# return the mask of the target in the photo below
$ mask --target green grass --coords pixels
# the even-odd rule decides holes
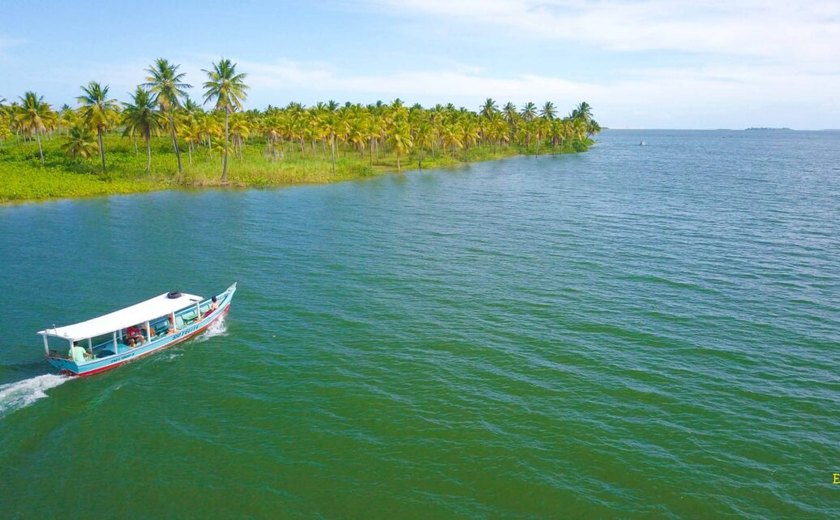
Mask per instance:
[[[70,159],[62,150],[63,136],[55,136],[43,141],[45,164],[41,165],[36,142],[13,139],[0,143],[0,203],[58,198],[74,198],[155,191],[182,187],[219,186],[222,166],[221,154],[210,154],[201,145],[194,149],[191,163],[186,146],[182,151],[183,175],[178,175],[176,158],[169,139],[164,137],[154,138],[152,144],[152,172],[145,174],[146,158],[144,145],[139,141],[137,151],[129,138],[109,134],[105,139],[107,170],[103,175],[98,155],[89,159]],[[245,146],[241,158],[230,154],[228,168],[229,184],[241,187],[267,187],[300,184],[340,182],[398,171],[396,154],[375,155],[372,161],[367,151],[362,155],[352,150],[341,150],[337,157],[335,174],[333,174],[330,156],[319,146],[313,151],[310,145],[302,155],[297,143],[287,143],[280,148],[280,158],[268,157],[266,144],[255,138]],[[494,149],[490,146],[477,146],[466,151],[460,150],[456,157],[441,153],[425,153],[422,163],[423,169],[454,166],[468,162],[493,160],[523,153],[566,153],[585,150],[589,143],[554,150],[546,146],[527,150],[512,146]],[[418,169],[418,155],[400,157],[402,171]]]

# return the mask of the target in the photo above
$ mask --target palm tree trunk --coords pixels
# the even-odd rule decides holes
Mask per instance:
[[[334,133],[331,136],[331,147],[332,169],[332,174],[335,175],[336,171],[336,137]]]
[[[42,166],[45,162],[44,155],[41,143],[40,136],[38,131],[36,131],[35,134],[37,143],[38,143],[39,152],[42,164]]]
[[[104,175],[106,168],[104,149],[102,134],[102,129],[97,127],[99,150],[101,159],[102,167],[102,171]]]
[[[227,175],[228,153],[229,130],[228,121],[229,116],[227,108],[225,109],[224,130],[225,137],[224,148],[223,167],[223,171],[221,180],[222,184],[227,182]]]
[[[178,146],[175,126],[174,117],[170,110],[169,114],[169,118],[171,133],[173,144],[174,149],[176,154],[179,175],[183,173],[182,162],[181,163],[180,151]]]
[[[151,153],[150,138],[149,134],[144,136],[146,145],[147,152],[147,156],[146,173],[150,173],[151,163]]]

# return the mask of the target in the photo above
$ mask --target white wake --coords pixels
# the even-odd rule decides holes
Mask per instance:
[[[225,322],[225,317],[223,316],[217,320],[210,325],[201,336],[197,338],[197,342],[202,342],[207,340],[213,337],[220,336],[227,336],[227,330]]]
[[[46,390],[56,387],[71,379],[70,377],[51,374],[47,374],[3,385],[0,385],[0,418],[4,417],[14,411],[27,406],[40,399],[47,397]]]

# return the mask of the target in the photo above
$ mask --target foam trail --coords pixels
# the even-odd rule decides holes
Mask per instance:
[[[70,379],[69,377],[50,374],[46,374],[24,380],[2,385],[0,385],[0,419],[14,411],[27,406],[33,403],[39,399],[47,397],[46,390],[50,389],[62,384]]]
[[[227,335],[227,330],[225,322],[225,317],[221,316],[217,321],[213,322],[199,338],[196,339],[199,341],[205,341],[213,337],[218,336],[222,336]]]

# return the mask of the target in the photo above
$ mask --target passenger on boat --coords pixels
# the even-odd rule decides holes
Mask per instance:
[[[177,332],[177,329],[175,323],[175,318],[174,313],[170,313],[168,320],[168,327],[167,334],[173,334]]]
[[[202,319],[203,318],[209,315],[217,309],[218,307],[217,297],[215,296],[214,295],[211,299],[211,304],[207,311],[202,315]]]
[[[134,325],[126,329],[125,336],[125,342],[129,347],[133,347],[141,345],[145,339],[138,325]]]
[[[75,341],[68,352],[68,358],[78,363],[86,360],[91,358],[91,355],[82,347]]]

